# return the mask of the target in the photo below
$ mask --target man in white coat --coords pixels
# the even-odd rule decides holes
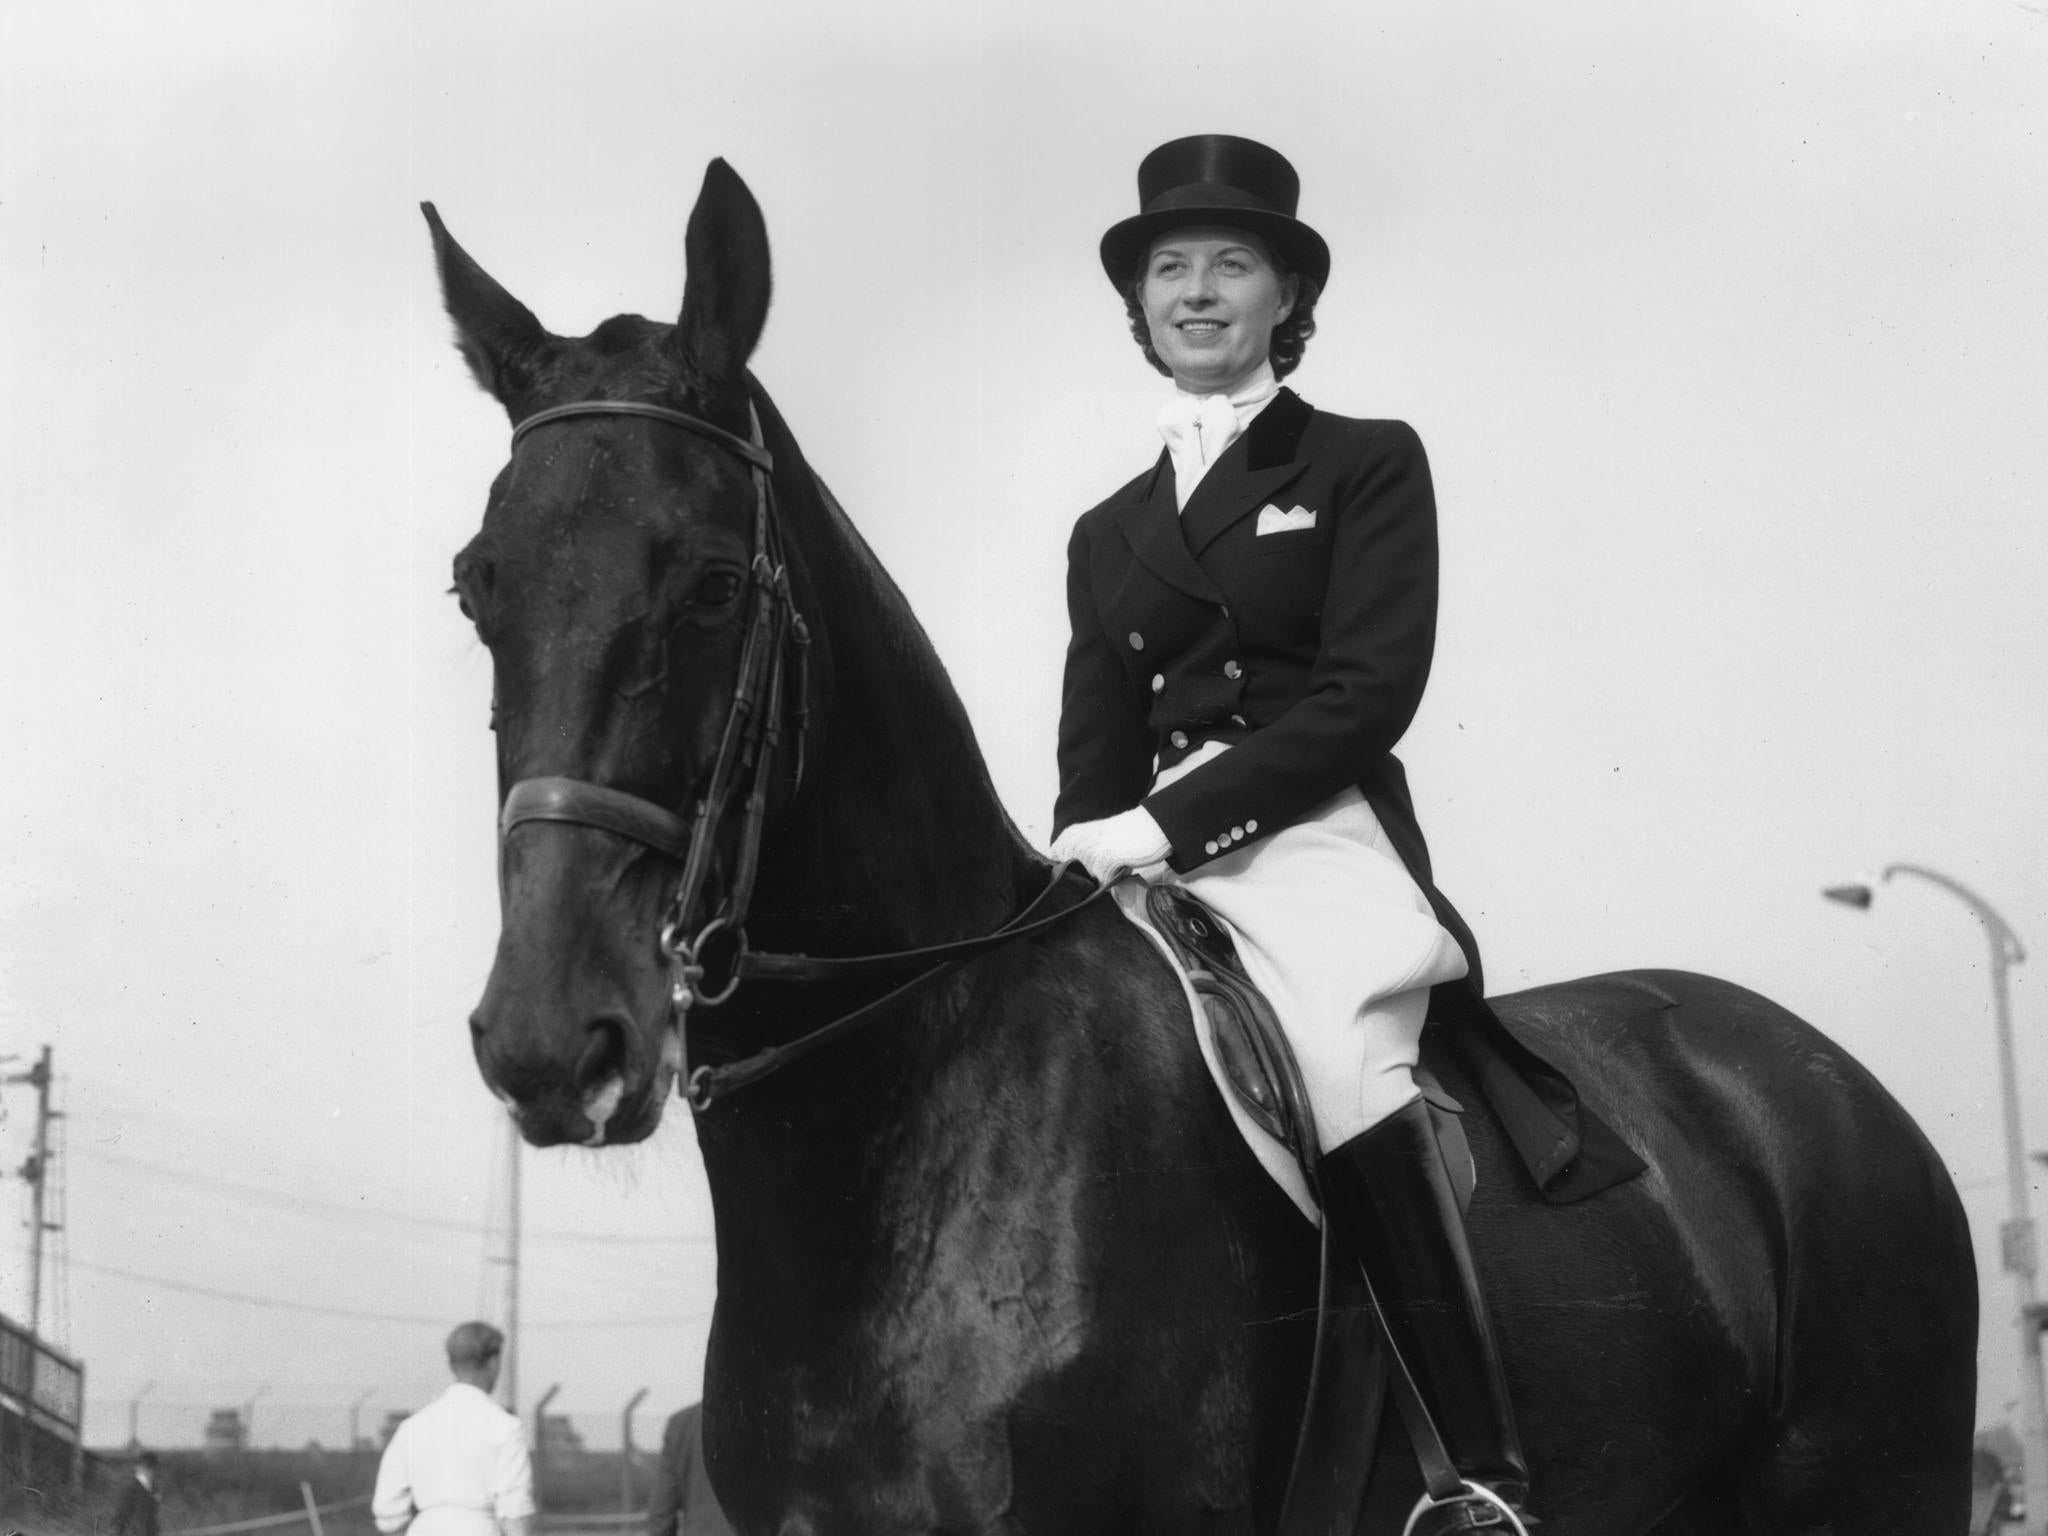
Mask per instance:
[[[407,1418],[394,1434],[382,1457],[371,1510],[378,1528],[386,1536],[532,1536],[536,1511],[531,1464],[518,1419],[493,1401],[504,1339],[499,1329],[474,1320],[460,1325],[449,1336],[446,1347],[453,1382],[436,1401]]]

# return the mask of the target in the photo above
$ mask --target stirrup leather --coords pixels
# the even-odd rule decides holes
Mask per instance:
[[[1522,1514],[1497,1493],[1481,1484],[1465,1481],[1460,1492],[1439,1499],[1426,1492],[1421,1495],[1404,1525],[1403,1536],[1414,1536],[1418,1529],[1427,1532],[1469,1530],[1512,1532],[1516,1536],[1532,1536]],[[1437,1510],[1457,1511],[1451,1517],[1453,1524],[1420,1525],[1430,1513]]]

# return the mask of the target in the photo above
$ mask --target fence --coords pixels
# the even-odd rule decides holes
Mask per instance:
[[[163,1536],[239,1536],[243,1533],[308,1528],[313,1536],[322,1536],[321,1521],[326,1517],[369,1506],[369,1494],[315,1506],[308,1485],[301,1484],[305,1510],[224,1523],[192,1527],[166,1532]],[[544,1536],[602,1536],[607,1533],[636,1530],[647,1520],[643,1511],[626,1513],[541,1515],[537,1527]]]
[[[301,1491],[306,1505],[302,1511],[194,1527],[166,1533],[165,1536],[228,1536],[232,1533],[273,1530],[309,1525],[316,1536],[320,1536],[320,1521],[324,1517],[354,1509],[367,1507],[371,1501],[371,1495],[361,1495],[323,1505],[314,1505],[309,1485],[301,1483]]]
[[[84,1472],[81,1430],[83,1411],[83,1366],[21,1326],[0,1315],[0,1469],[28,1483],[41,1480],[79,1484]]]

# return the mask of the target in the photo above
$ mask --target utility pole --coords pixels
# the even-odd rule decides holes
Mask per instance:
[[[509,1200],[507,1274],[507,1339],[503,1372],[506,1406],[516,1417],[518,1413],[518,1369],[521,1351],[520,1324],[521,1207],[522,1203],[521,1183],[522,1139],[516,1117],[507,1116],[509,1134],[508,1177]]]
[[[28,1072],[0,1078],[0,1086],[23,1084],[36,1087],[38,1099],[34,1151],[18,1172],[31,1188],[29,1333],[40,1336],[44,1235],[55,1228],[46,1219],[46,1196],[49,1161],[49,1125],[54,1116],[50,1106],[52,1074],[52,1049],[45,1044],[36,1065]]]

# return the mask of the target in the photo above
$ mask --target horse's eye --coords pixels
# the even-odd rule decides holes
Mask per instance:
[[[721,607],[733,601],[740,591],[741,581],[737,574],[726,569],[707,573],[699,578],[689,594],[692,605],[706,607]]]
[[[482,628],[477,609],[472,602],[470,594],[465,584],[459,583],[449,588],[450,594],[456,597],[459,610],[464,618],[478,628],[480,634]]]

